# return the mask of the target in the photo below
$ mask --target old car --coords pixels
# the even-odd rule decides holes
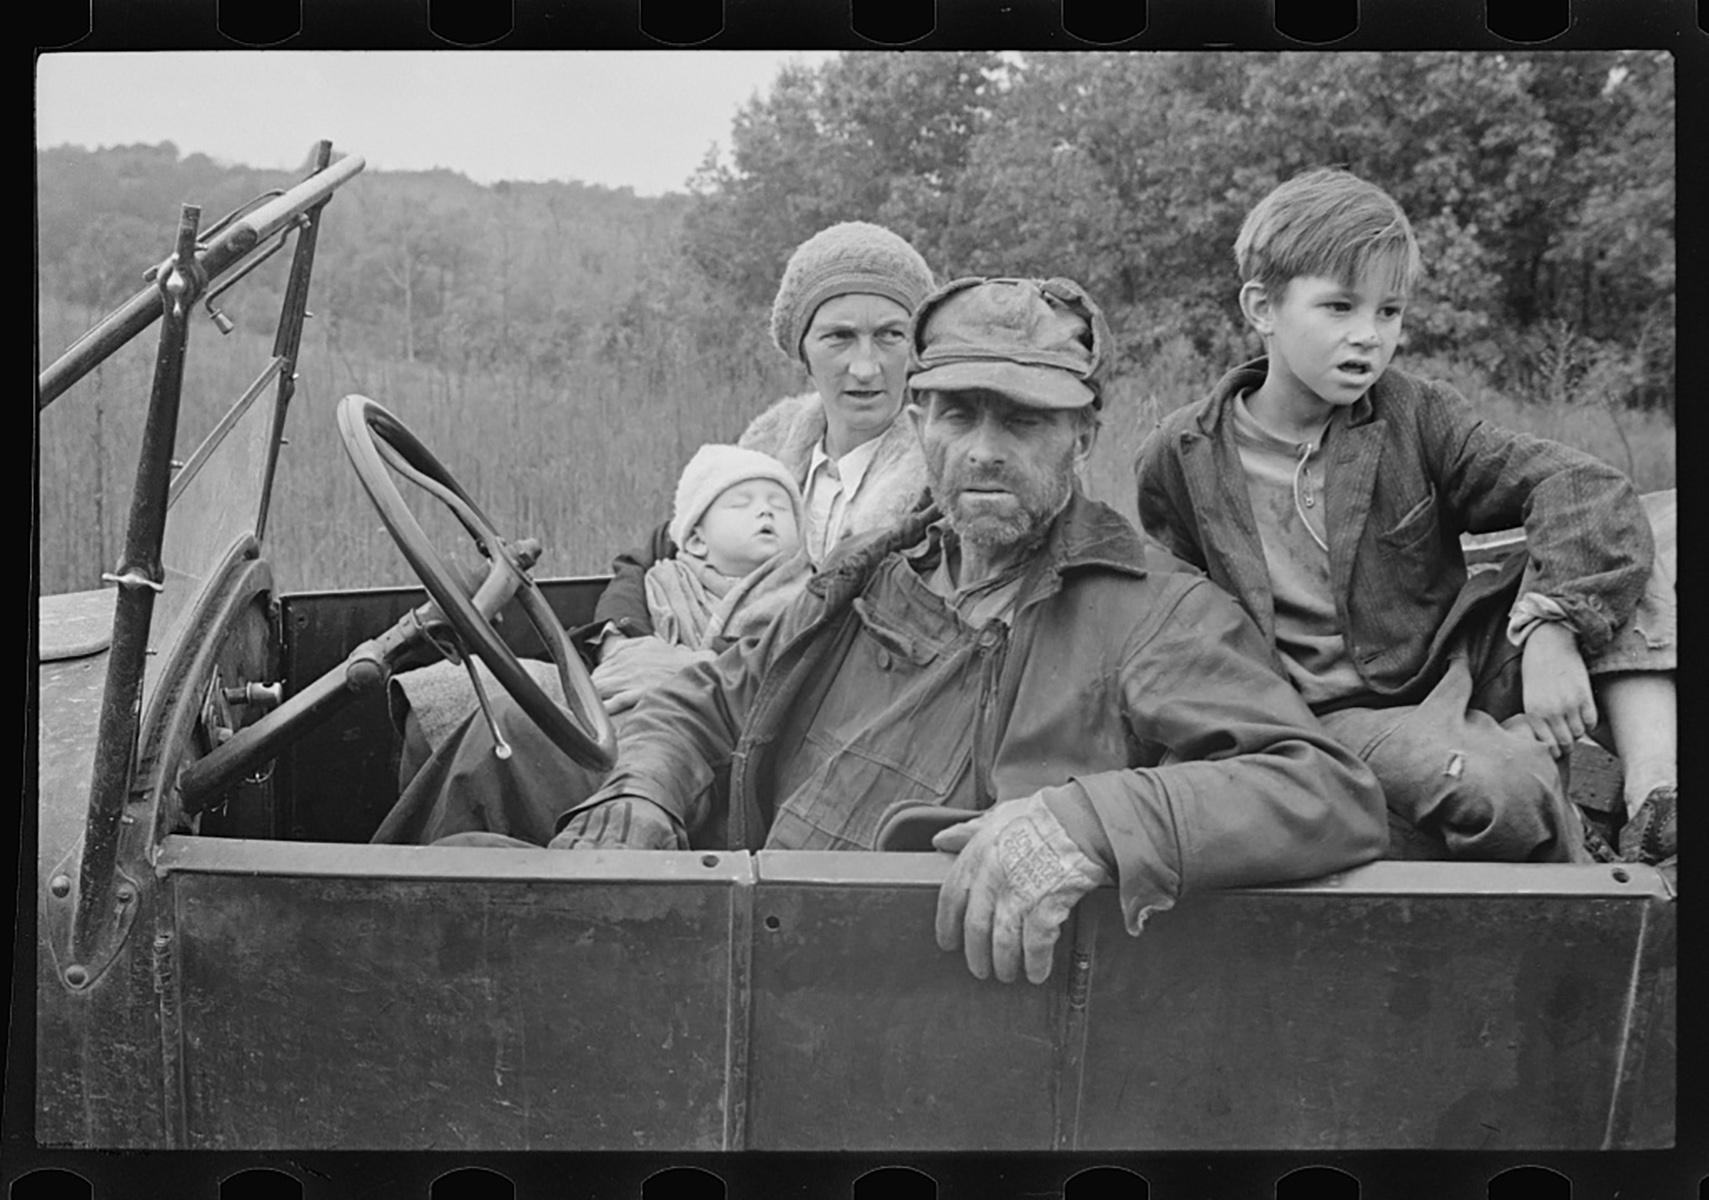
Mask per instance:
[[[1108,887],[1079,905],[1043,986],[980,981],[932,938],[935,895],[949,860],[933,852],[554,851],[367,844],[396,797],[395,745],[383,698],[389,673],[440,650],[478,655],[561,747],[590,765],[610,761],[613,736],[563,630],[589,620],[602,578],[533,578],[529,531],[500,531],[378,396],[291,411],[293,422],[337,422],[350,461],[423,586],[292,590],[269,560],[268,499],[282,445],[319,223],[330,199],[363,165],[323,146],[313,173],[205,238],[187,209],[153,285],[40,374],[38,404],[78,402],[72,382],[158,320],[158,362],[125,552],[104,590],[40,597],[38,634],[35,1135],[45,1145],[85,1148],[828,1150],[1584,1149],[1665,1147],[1674,1141],[1675,910],[1672,880],[1650,867],[1380,862],[1307,883],[1196,895],[1129,937]],[[175,468],[176,392],[197,292],[285,236],[296,243],[274,356],[208,437]],[[456,577],[398,499],[400,478],[450,506],[489,564],[484,581]],[[517,663],[554,660],[571,703],[556,704]]]

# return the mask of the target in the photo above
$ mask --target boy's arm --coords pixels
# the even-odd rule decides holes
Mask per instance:
[[[1205,555],[1197,540],[1197,526],[1191,515],[1184,476],[1173,448],[1174,435],[1160,425],[1147,437],[1136,456],[1137,508],[1142,529],[1177,557],[1202,571],[1207,569]]]
[[[1555,442],[1485,422],[1462,397],[1442,385],[1424,385],[1424,400],[1419,410],[1425,455],[1440,498],[1463,531],[1477,533],[1524,526],[1529,558],[1525,589],[1536,614],[1570,623],[1586,656],[1595,655],[1633,614],[1653,562],[1653,537],[1636,491],[1623,473],[1594,456]]]

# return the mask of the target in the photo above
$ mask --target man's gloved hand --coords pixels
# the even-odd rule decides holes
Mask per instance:
[[[660,806],[640,797],[620,796],[574,814],[548,844],[548,848],[561,850],[611,848],[684,850],[689,848],[686,836],[673,817]]]
[[[716,656],[709,650],[693,650],[653,636],[611,638],[603,649],[600,663],[590,675],[596,690],[608,713],[615,717],[633,708],[641,695],[666,680],[691,663],[710,660]]]
[[[1028,980],[1041,984],[1050,974],[1054,946],[1069,912],[1085,893],[1109,881],[1109,873],[1080,850],[1037,793],[997,805],[974,819],[943,830],[933,837],[933,847],[959,856],[940,890],[936,918],[936,937],[941,949],[952,950],[962,943],[968,967],[981,980],[994,973],[1004,982],[1014,981],[1023,962]]]

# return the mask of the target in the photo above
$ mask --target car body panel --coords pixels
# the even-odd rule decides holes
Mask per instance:
[[[748,1122],[751,1147],[784,1150],[986,1150],[1051,1148],[1056,1140],[1056,1088],[1068,1026],[1066,937],[1059,943],[1056,970],[1044,986],[973,979],[960,954],[940,951],[933,935],[937,891],[948,859],[940,855],[761,851],[753,933]]]
[[[203,1150],[260,1147],[599,1149],[711,1149],[728,1141],[727,1059],[729,1030],[745,1025],[738,1006],[746,997],[731,927],[747,910],[735,897],[750,881],[745,855],[562,855],[549,851],[325,846],[176,837],[162,851],[177,935],[187,1145]]]
[[[100,1008],[109,980],[70,1007],[161,1034],[150,1067],[183,1117],[174,1144],[197,1148],[726,1149],[1534,1149],[1647,1148],[1671,1143],[1671,896],[1657,872],[1532,865],[1378,863],[1310,884],[1193,896],[1130,937],[1107,887],[1081,905],[1059,944],[1052,978],[1042,986],[977,980],[931,936],[936,893],[948,860],[937,854],[598,852],[296,843],[173,835],[156,859],[170,949],[155,949],[156,1013]]]
[[[1058,945],[1052,980],[1043,988],[975,981],[930,938],[942,856],[871,855],[857,872],[831,856],[761,852],[755,930],[750,1132],[766,1148],[1038,1148],[1122,1150],[1353,1148],[1542,1149],[1663,1146],[1672,1143],[1673,897],[1661,875],[1645,867],[1380,862],[1305,885],[1200,894],[1153,918],[1138,938],[1127,933],[1110,887],[1083,901]],[[852,1085],[810,1104],[817,1065]]]
[[[1393,863],[1354,873],[1337,887],[1207,896],[1195,904],[1190,922],[1159,916],[1137,942],[1130,942],[1113,907],[1101,914],[1090,994],[1079,1142],[1083,1148],[1328,1149],[1341,1146],[1459,1149],[1561,1149],[1632,1143],[1611,1128],[1635,1087],[1623,1057],[1641,1043],[1661,981],[1648,953],[1671,904],[1655,876],[1570,867]],[[1666,1128],[1647,1132],[1659,1145],[1672,1139]]]

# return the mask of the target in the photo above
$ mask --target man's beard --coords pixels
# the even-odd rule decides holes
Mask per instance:
[[[1070,445],[1059,461],[1037,474],[1012,465],[995,471],[947,470],[942,462],[933,464],[930,492],[959,539],[988,553],[1018,550],[1038,540],[1069,501],[1073,483],[1073,449]],[[983,502],[965,503],[966,488],[982,486],[1003,488],[1011,494],[1001,505]]]

